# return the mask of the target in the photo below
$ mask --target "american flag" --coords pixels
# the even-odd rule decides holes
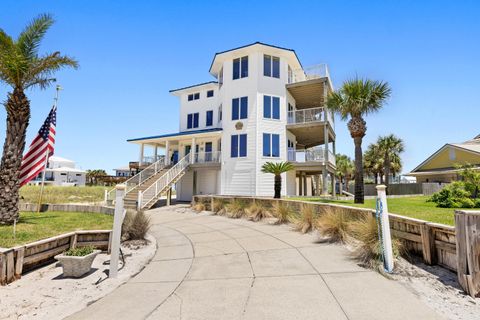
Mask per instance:
[[[21,187],[36,177],[43,171],[48,160],[48,157],[54,154],[55,133],[56,127],[56,106],[54,106],[40,129],[37,135],[32,142],[27,152],[23,157],[19,177]]]

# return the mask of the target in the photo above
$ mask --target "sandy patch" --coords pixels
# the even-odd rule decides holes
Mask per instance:
[[[94,271],[81,279],[62,278],[62,269],[60,265],[54,263],[26,274],[19,280],[0,288],[0,319],[61,319],[78,311],[111,292],[140,271],[151,259],[154,255],[156,250],[156,240],[149,235],[147,245],[136,243],[121,247],[125,257],[125,266],[120,262],[120,268],[117,279],[111,279],[107,277],[109,267],[108,262],[110,256],[104,253],[98,255],[93,264]]]

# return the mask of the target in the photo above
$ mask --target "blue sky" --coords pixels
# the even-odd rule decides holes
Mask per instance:
[[[256,1],[43,1],[3,0],[0,6],[0,27],[15,37],[27,22],[40,13],[52,13],[57,21],[48,34],[42,47],[41,52],[57,50],[75,57],[80,61],[80,69],[62,71],[56,76],[64,89],[60,95],[57,130],[57,155],[76,160],[83,169],[100,168],[111,170],[138,158],[138,147],[124,141],[130,138],[178,131],[178,101],[167,90],[211,80],[208,70],[214,53],[257,41],[295,49],[304,66],[327,62],[335,86],[339,87],[343,81],[356,75],[388,81],[394,93],[383,110],[367,119],[368,130],[364,142],[364,148],[380,135],[393,133],[405,140],[404,172],[408,172],[445,143],[465,141],[480,133],[479,117],[480,59],[480,4],[473,1]],[[28,92],[33,112],[27,138],[28,145],[51,108],[54,87],[45,91]],[[337,151],[353,156],[353,143],[344,122],[336,121]],[[6,112],[2,109],[0,116],[0,141],[4,140]],[[0,85],[0,97],[4,102],[8,88]]]

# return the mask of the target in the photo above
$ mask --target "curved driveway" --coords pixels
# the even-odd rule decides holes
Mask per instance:
[[[203,213],[195,214],[184,205],[169,206],[149,211],[153,223],[152,232],[157,240],[157,252],[151,262],[136,276],[110,294],[69,318],[74,319],[294,319],[441,319],[433,311],[419,301],[417,297],[400,284],[385,278],[377,273],[359,267],[350,259],[346,250],[341,245],[319,244],[315,235],[310,234],[304,235],[291,231],[287,225],[272,225],[262,222],[252,222],[241,219],[235,220]]]

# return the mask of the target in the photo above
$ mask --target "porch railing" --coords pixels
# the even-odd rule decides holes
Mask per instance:
[[[194,155],[194,159],[193,163],[195,164],[200,163],[220,163],[221,161],[221,151],[215,151],[213,152],[203,152],[195,153]]]
[[[318,162],[325,163],[325,156],[324,147],[314,148],[303,150],[296,150],[290,147],[287,152],[288,156],[288,161],[303,163],[304,162]],[[336,160],[335,156],[332,151],[328,150],[328,162],[336,166]]]
[[[143,209],[150,204],[169,187],[173,183],[182,175],[191,163],[191,158],[189,153],[178,162],[172,167],[155,182],[150,186],[142,192],[139,193],[139,197],[138,202],[139,209]]]
[[[148,166],[144,169],[124,182],[126,186],[125,194],[132,190],[143,183],[145,181],[156,174],[160,171],[165,168],[166,165],[164,156],[159,156],[157,161]],[[113,201],[115,198],[115,188],[108,192],[105,200],[108,202],[109,200]]]
[[[288,110],[287,120],[287,124],[301,124],[317,122],[323,122],[328,121],[334,128],[334,118],[333,113],[328,109],[326,113],[327,115],[325,120],[325,116],[324,107],[317,107],[315,108],[311,108],[289,111]]]
[[[327,64],[319,64],[311,66],[301,69],[297,69],[289,70],[288,79],[288,84],[293,83],[311,80],[320,78],[329,77],[329,72]]]

